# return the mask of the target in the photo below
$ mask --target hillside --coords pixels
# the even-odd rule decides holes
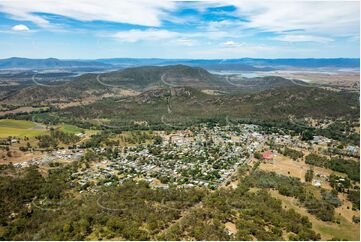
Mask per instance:
[[[105,119],[109,120],[111,124],[122,126],[127,125],[135,121],[145,121],[150,124],[157,125],[161,125],[165,123],[175,123],[183,125],[196,122],[207,119],[223,120],[227,117],[231,119],[247,118],[268,120],[273,119],[288,119],[290,115],[299,118],[309,117],[320,118],[358,117],[359,106],[357,94],[330,91],[318,88],[294,86],[292,87],[283,87],[252,94],[235,95],[231,96],[227,95],[217,96],[205,94],[195,89],[187,87],[180,87],[169,89],[162,89],[147,91],[135,97],[121,98],[108,98],[88,105],[70,108],[64,110],[59,113],[60,116],[70,118],[77,117],[81,120]]]
[[[202,68],[183,65],[169,65],[165,66],[147,66],[127,68],[122,70],[104,73],[99,75],[93,74],[85,74],[75,79],[69,83],[70,86],[75,87],[80,90],[92,89],[99,90],[113,88],[126,88],[140,91],[144,91],[156,88],[173,87],[182,87],[186,86],[198,89],[208,89],[223,90],[229,92],[240,92],[245,93],[265,90],[276,87],[289,86],[295,86],[294,82],[284,78],[275,76],[271,76],[251,78],[247,78],[236,76],[230,76],[213,74]],[[298,80],[303,86],[308,84]]]
[[[169,66],[150,66],[129,68],[121,70],[99,74],[88,73],[74,78],[70,77],[66,77],[59,81],[53,80],[47,76],[32,76],[31,80],[27,80],[26,85],[15,88],[7,88],[1,96],[3,103],[20,104],[32,104],[46,101],[49,102],[66,102],[80,99],[91,96],[112,95],[117,96],[121,90],[128,90],[140,92],[159,88],[182,87],[192,87],[200,90],[209,89],[223,92],[224,93],[249,93],[261,91],[272,88],[295,85],[289,80],[284,78],[278,77],[241,78],[234,76],[224,76],[212,74],[204,69],[197,67],[191,67],[183,65],[173,65]]]
[[[153,87],[162,85],[165,86],[175,86],[179,85],[182,86],[205,87],[209,87],[221,84],[222,78],[216,75],[211,74],[207,71],[201,68],[185,66],[186,65],[171,65],[169,66],[148,66],[129,68],[120,71],[110,72],[101,75],[101,81],[110,86],[120,86],[135,89],[153,88]]]

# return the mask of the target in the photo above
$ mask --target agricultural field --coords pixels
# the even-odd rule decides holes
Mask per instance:
[[[45,126],[39,125],[30,121],[21,120],[3,119],[1,120],[0,121],[0,138],[5,138],[10,136],[17,137],[32,137],[37,136],[43,134],[47,132]]]

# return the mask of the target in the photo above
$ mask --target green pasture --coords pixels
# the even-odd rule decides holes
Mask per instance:
[[[36,129],[36,124],[30,121],[22,120],[2,119],[0,121],[0,138],[5,138],[10,136],[19,137],[23,137],[28,136],[26,137],[31,137],[43,134],[47,132],[47,130],[45,129],[39,128],[41,129]]]

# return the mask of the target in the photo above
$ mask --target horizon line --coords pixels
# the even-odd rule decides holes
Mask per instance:
[[[250,57],[228,58],[173,58],[151,57],[108,57],[86,58],[66,58],[52,57],[54,56],[48,57],[36,58],[30,57],[10,56],[11,57],[0,58],[0,60],[2,60],[14,58],[24,59],[41,60],[51,59],[64,60],[89,60],[110,59],[152,59],[173,60],[229,60],[250,59],[265,59],[269,60],[282,59],[297,59],[301,60],[310,59],[360,59],[360,57],[279,57],[274,58],[256,57]]]

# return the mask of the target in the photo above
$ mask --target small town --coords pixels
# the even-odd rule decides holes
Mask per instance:
[[[14,167],[23,168],[32,165],[38,165],[46,170],[57,169],[63,165],[80,160],[89,151],[102,158],[92,162],[88,162],[86,166],[82,166],[69,177],[74,183],[78,184],[79,190],[96,191],[102,186],[111,186],[123,183],[130,180],[138,181],[143,180],[150,184],[154,188],[167,189],[171,186],[186,188],[195,187],[206,187],[212,189],[222,186],[231,184],[237,174],[238,168],[243,164],[253,165],[257,160],[262,160],[261,168],[278,171],[285,157],[279,152],[281,148],[285,148],[297,150],[306,154],[315,153],[336,155],[340,152],[351,157],[358,154],[360,148],[350,145],[341,150],[331,147],[331,142],[335,147],[338,142],[322,136],[314,136],[311,141],[303,141],[299,136],[283,135],[276,133],[269,134],[262,131],[260,127],[256,125],[241,124],[237,125],[230,124],[226,126],[216,126],[212,128],[201,125],[188,130],[180,130],[169,133],[163,131],[153,132],[161,137],[161,141],[156,144],[154,143],[117,147],[117,154],[111,158],[100,156],[106,152],[106,147],[87,148],[61,149],[47,152],[39,158],[35,158],[19,163],[14,163]],[[327,182],[330,174],[320,171],[315,173],[315,177],[312,181],[312,185],[319,187]],[[309,166],[305,164],[302,168],[298,160],[285,165],[291,170],[295,168],[299,173],[305,173]]]

